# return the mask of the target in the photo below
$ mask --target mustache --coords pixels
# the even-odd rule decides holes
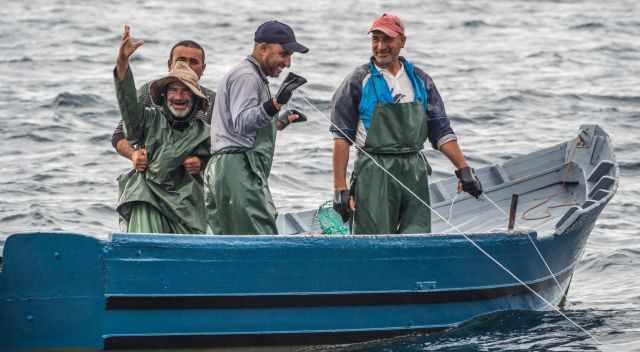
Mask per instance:
[[[188,105],[193,101],[190,99],[175,99],[168,102],[171,104],[180,104],[180,105],[184,104]]]

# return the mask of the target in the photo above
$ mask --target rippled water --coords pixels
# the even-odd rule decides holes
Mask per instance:
[[[403,53],[434,78],[468,158],[474,166],[490,165],[571,138],[581,124],[600,124],[609,132],[614,142],[622,176],[619,191],[601,217],[590,238],[588,248],[573,282],[566,313],[605,344],[599,346],[555,313],[511,313],[474,322],[453,332],[380,341],[330,350],[393,351],[486,351],[527,350],[578,351],[589,350],[640,351],[640,226],[640,135],[640,9],[636,1],[426,1],[379,2],[351,1],[245,2],[241,1],[193,2],[138,1],[80,2],[35,0],[27,2],[3,2],[0,6],[0,165],[0,239],[14,232],[34,230],[58,230],[88,233],[103,238],[116,229],[116,177],[131,165],[113,151],[109,138],[119,118],[111,75],[122,25],[129,22],[133,34],[146,42],[131,64],[139,83],[164,74],[169,49],[175,41],[190,38],[205,44],[208,65],[202,83],[214,89],[220,77],[250,51],[254,29],[264,20],[278,18],[293,25],[299,40],[312,49],[308,55],[294,55],[293,69],[311,82],[301,90],[322,113],[316,112],[301,98],[295,102],[309,115],[311,122],[292,127],[280,136],[270,185],[278,208],[283,211],[316,207],[331,196],[331,141],[325,116],[333,89],[357,65],[365,62],[369,56],[368,26],[374,17],[387,10],[401,16],[406,21],[408,40]],[[436,152],[431,152],[437,178],[449,175],[453,168]]]

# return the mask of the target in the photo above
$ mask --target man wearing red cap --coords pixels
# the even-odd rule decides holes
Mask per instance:
[[[369,30],[373,55],[368,63],[358,67],[346,78],[333,95],[331,113],[334,142],[333,162],[334,168],[334,209],[346,220],[353,216],[353,232],[359,234],[394,233],[430,233],[430,211],[415,196],[429,204],[428,176],[431,170],[422,151],[427,138],[433,147],[446,155],[456,168],[461,188],[476,198],[482,193],[482,187],[473,170],[468,166],[445,112],[444,105],[431,77],[399,54],[406,42],[405,27],[399,17],[389,14],[384,14],[375,20]],[[372,157],[359,152],[351,179],[351,189],[347,188],[346,174],[350,147],[353,142]],[[411,190],[413,196],[384,171],[380,165]]]

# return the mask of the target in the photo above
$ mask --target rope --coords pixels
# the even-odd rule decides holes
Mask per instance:
[[[306,102],[333,126],[353,145],[362,153],[373,161],[372,162],[410,194],[437,216],[457,231],[472,245],[515,280],[530,291],[534,295],[576,327],[583,332],[600,345],[603,345],[598,339],[581,326],[572,320],[546,299],[534,290],[522,280],[502,264],[502,263],[492,256],[476,243],[463,231],[445,219],[441,214],[436,211],[390,172],[379,164],[378,161],[360,147],[339,127],[328,117],[313,104],[308,100],[306,96],[302,95],[302,97]]]

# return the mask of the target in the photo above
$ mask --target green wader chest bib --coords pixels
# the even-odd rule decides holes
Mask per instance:
[[[371,125],[367,132],[367,137],[363,149],[373,157],[378,163],[392,174],[425,202],[430,202],[428,183],[429,166],[421,151],[428,136],[427,116],[424,107],[420,102],[395,104],[378,104],[372,116]],[[353,233],[360,234],[430,233],[430,210],[382,170],[366,155],[359,153],[355,164],[351,186],[356,204],[354,216]]]
[[[213,156],[207,167],[205,183],[205,204],[207,215],[207,232],[212,234],[241,235],[277,234],[276,219],[277,214],[268,185],[268,178],[270,173],[274,152],[276,133],[276,118],[270,125],[257,130],[255,143],[253,149],[217,154]]]
[[[194,155],[203,158],[209,157],[209,127],[199,120],[193,120],[190,126],[182,131],[173,128],[166,118],[159,115],[150,118],[144,132],[145,144],[149,159],[149,165],[144,172],[132,171],[119,177],[119,197],[117,209],[119,213],[128,224],[126,230],[130,232],[167,233],[203,233],[206,228],[205,214],[203,204],[203,183],[201,175],[189,175],[182,164],[187,157]]]

